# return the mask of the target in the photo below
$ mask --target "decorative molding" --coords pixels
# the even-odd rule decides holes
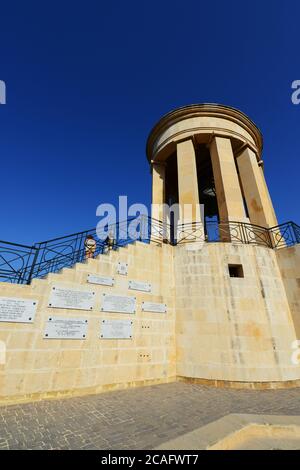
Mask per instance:
[[[154,151],[154,145],[160,135],[172,125],[183,120],[190,118],[206,116],[207,117],[219,117],[231,121],[245,129],[252,137],[255,143],[256,149],[256,153],[260,154],[263,146],[263,140],[262,135],[259,129],[251,119],[246,116],[243,112],[231,107],[218,104],[195,104],[176,109],[163,116],[153,128],[150,133],[147,141],[146,150],[147,156],[149,161],[155,157],[161,146]],[[227,133],[239,135],[241,134],[233,132],[226,129]],[[193,134],[198,129],[192,129]],[[202,132],[206,128],[201,128]],[[244,135],[241,140],[245,140]],[[187,128],[184,132],[188,132]],[[209,128],[212,129],[217,130],[214,128]]]
[[[189,132],[194,134],[181,138],[177,139],[175,143],[181,142],[183,141],[190,140],[198,134],[202,133],[203,135],[207,130],[207,133],[213,135],[210,138],[211,141],[214,137],[223,137],[228,138],[235,137],[239,140],[243,142],[256,153],[257,157],[260,158],[260,155],[258,150],[253,143],[249,141],[241,134],[235,131],[230,130],[222,128],[217,128],[217,131],[215,127],[199,127],[193,128],[183,130],[173,134],[162,142],[155,150],[153,155],[154,159],[150,161],[150,165],[153,161],[156,163],[162,163],[159,161],[155,160],[156,157],[160,152],[162,148],[167,146],[170,143],[174,141],[174,138],[180,136],[180,135]],[[196,132],[200,130],[202,132]]]

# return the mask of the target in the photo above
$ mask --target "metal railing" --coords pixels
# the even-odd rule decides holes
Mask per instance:
[[[196,241],[215,242],[230,242],[236,244],[251,244],[263,246],[274,249],[277,249],[292,246],[300,242],[300,227],[296,224],[292,222],[288,222],[269,229],[264,227],[248,223],[230,221],[228,222],[206,221],[205,225],[197,222],[177,226],[177,240],[176,244],[179,244]]]
[[[28,246],[2,241],[0,241],[0,281],[5,282],[10,282],[24,284],[28,283],[31,267],[35,264],[37,253],[37,249],[33,246]]]
[[[167,223],[142,215],[132,219],[105,227],[102,233],[93,229],[38,243],[32,246],[22,245],[8,242],[0,241],[0,281],[22,284],[29,284],[33,278],[44,278],[47,274],[57,272],[66,267],[73,267],[77,262],[82,262],[86,259],[85,240],[90,234],[96,242],[94,257],[104,253],[109,249],[104,237],[108,235],[113,237],[112,249],[125,246],[137,240],[146,243],[167,243],[173,245],[195,242],[208,242],[212,243],[223,242],[238,244],[250,244],[263,246],[273,249],[278,249],[291,246],[300,243],[300,227],[291,221],[269,229],[248,223],[236,222],[221,222],[207,221],[204,227],[202,223],[194,223],[179,225],[175,228]]]
[[[271,239],[272,247],[277,249],[295,245],[296,244],[300,243],[300,226],[293,222],[288,222],[269,229],[270,239]]]
[[[35,262],[31,267],[31,269],[28,275],[28,282],[30,282],[32,278],[42,278],[50,273],[57,272],[66,267],[71,267],[78,262],[83,262],[86,257],[84,244],[88,235],[92,235],[96,243],[96,246],[94,256],[96,256],[103,253],[104,247],[104,243],[96,238],[96,229],[90,230],[70,235],[65,237],[61,237],[40,243],[34,245],[37,251]]]
[[[228,222],[206,221],[205,226],[200,222],[195,222],[188,224],[179,225],[177,229],[177,244],[179,244],[196,241],[209,242],[230,242],[236,244],[252,244],[266,246],[272,248],[272,245],[268,229],[248,223],[236,222]]]
[[[95,251],[93,253],[93,258],[103,253],[108,249],[108,245],[105,241],[106,237],[110,236],[114,243],[109,247],[116,250],[119,247],[128,245],[136,240],[134,231],[139,234],[139,221],[134,224],[134,218],[108,226],[103,231],[94,229],[89,230],[35,244],[34,246],[38,253],[35,260],[28,275],[28,283],[33,278],[41,278],[46,276],[47,274],[60,271],[62,268],[74,266],[76,263],[85,261],[86,257],[85,241],[88,236],[92,236],[96,243]]]

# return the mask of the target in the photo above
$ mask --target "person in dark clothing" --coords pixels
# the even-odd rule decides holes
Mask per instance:
[[[115,244],[115,241],[113,237],[112,233],[108,233],[110,234],[106,237],[105,242],[105,246],[107,247],[107,251],[109,251],[113,249]]]

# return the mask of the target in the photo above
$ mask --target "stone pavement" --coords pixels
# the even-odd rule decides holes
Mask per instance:
[[[200,385],[178,382],[105,393],[97,395],[0,407],[0,449],[151,449],[169,440],[209,423],[230,413],[240,413],[290,415],[300,415],[300,389],[255,391],[249,390],[235,390],[207,387]]]

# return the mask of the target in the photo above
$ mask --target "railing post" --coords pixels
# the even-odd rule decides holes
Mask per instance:
[[[298,224],[292,223],[291,224],[292,226],[295,239],[296,244],[297,243],[300,243],[300,231],[299,226],[296,225]],[[296,229],[298,228],[299,230]]]
[[[31,282],[33,275],[34,269],[36,265],[40,249],[40,247],[38,248],[35,246],[34,246],[31,248],[35,250],[35,252],[32,264],[30,270],[29,275],[27,280],[27,284],[28,286]]]
[[[271,231],[270,229],[266,228],[266,230],[268,237],[269,243],[269,247],[272,249],[276,247],[274,246],[273,245],[273,240],[270,233]]]
[[[245,223],[240,223],[241,228],[242,242],[242,243],[247,244],[249,244],[248,237],[248,232],[247,232]]]

